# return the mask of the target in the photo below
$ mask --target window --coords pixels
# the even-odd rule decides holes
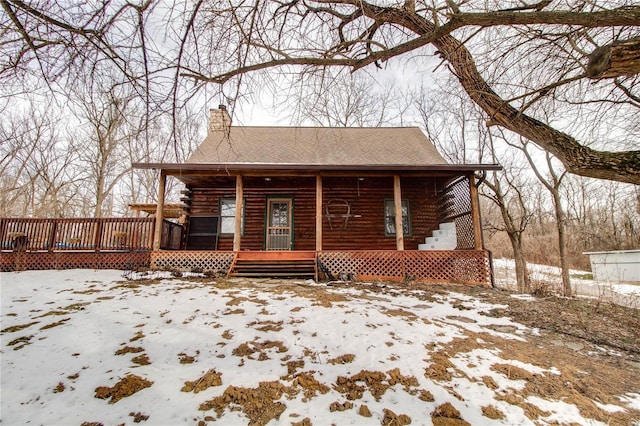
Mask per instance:
[[[235,225],[236,202],[235,198],[221,198],[219,207],[220,217],[220,235],[234,235]],[[245,216],[244,214],[245,210],[243,207],[242,211],[241,228],[241,235],[245,234],[244,233],[244,228]],[[243,202],[244,205],[244,199]]]
[[[395,207],[393,199],[385,199],[384,209],[385,223],[385,236],[396,236],[395,221]],[[411,226],[409,204],[409,200],[405,199],[402,199],[402,212],[403,234],[405,236],[411,236]]]

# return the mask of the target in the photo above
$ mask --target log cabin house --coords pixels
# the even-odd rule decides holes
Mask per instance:
[[[455,165],[447,163],[418,127],[387,128],[253,127],[231,126],[231,119],[224,106],[212,110],[207,137],[185,163],[137,163],[134,167],[160,170],[156,223],[150,261],[152,267],[219,271],[232,276],[282,276],[402,280],[407,279],[488,285],[491,280],[490,254],[483,246],[477,186],[475,173],[499,169],[496,165]],[[161,250],[165,184],[169,175],[184,183],[183,199],[186,222],[179,250]]]

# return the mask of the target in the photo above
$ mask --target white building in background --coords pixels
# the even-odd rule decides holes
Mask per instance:
[[[589,256],[594,279],[598,281],[619,282],[636,282],[640,283],[640,249],[635,250],[610,251],[594,252],[589,252],[583,253]]]

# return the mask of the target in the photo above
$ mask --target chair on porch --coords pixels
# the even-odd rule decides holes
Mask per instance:
[[[219,216],[191,216],[189,219],[188,224],[185,248],[187,250],[217,250],[219,235]]]

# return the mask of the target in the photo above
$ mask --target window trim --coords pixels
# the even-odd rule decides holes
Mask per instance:
[[[223,218],[235,218],[235,214],[232,216],[222,216],[222,207],[223,203],[227,202],[231,202],[235,205],[236,200],[235,197],[219,197],[218,202],[218,210],[220,232],[220,237],[233,237],[235,232],[222,232],[223,226]],[[243,197],[243,203],[241,223],[241,236],[245,236],[245,227],[246,205],[246,198]]]
[[[391,233],[387,231],[387,218],[389,217],[393,218],[394,230],[395,232],[395,200],[392,198],[385,198],[383,208],[383,223],[384,227],[385,237],[396,237],[396,232]],[[402,207],[406,207],[407,212],[406,216],[407,220],[406,227],[408,231],[403,233],[403,236],[408,237],[412,237],[412,225],[410,204],[410,200],[407,198],[401,198]],[[391,203],[393,215],[387,216],[387,203]],[[404,225],[404,219],[402,224]]]

